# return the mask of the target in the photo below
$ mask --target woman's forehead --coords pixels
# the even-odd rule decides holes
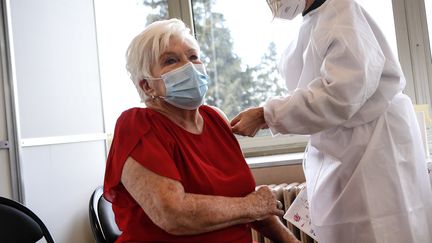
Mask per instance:
[[[191,51],[199,51],[199,48],[196,43],[192,40],[188,38],[181,38],[172,36],[169,40],[169,42],[167,46],[162,50],[162,53],[168,52],[179,51],[186,51],[184,50]]]

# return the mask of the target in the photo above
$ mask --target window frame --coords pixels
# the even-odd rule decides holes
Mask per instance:
[[[193,35],[195,34],[193,21],[192,2],[191,0],[168,0],[168,14],[170,18],[176,18],[180,19],[190,28]]]

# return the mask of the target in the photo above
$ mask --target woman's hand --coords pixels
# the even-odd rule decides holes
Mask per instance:
[[[255,191],[246,196],[245,200],[248,200],[247,204],[250,205],[250,212],[253,214],[250,216],[256,220],[261,220],[273,215],[280,216],[284,216],[284,211],[278,208],[278,202],[275,196],[272,192],[269,187],[265,186],[261,186]]]
[[[278,209],[278,202],[276,198],[269,187],[265,186],[261,186],[254,192],[253,192],[246,197],[246,199],[257,200],[258,204],[254,204],[254,202],[251,202],[251,205],[255,205],[258,209],[252,210],[257,213],[254,216],[257,220],[252,223],[252,227],[266,237],[270,239],[274,242],[293,243],[300,243],[288,228],[286,228],[277,216],[282,216],[285,211]]]
[[[254,108],[249,108],[244,111],[240,112],[237,116],[232,119],[231,124],[233,132],[240,135],[252,137],[256,135],[259,130],[264,128],[268,128],[264,118],[264,112],[263,107],[256,107]]]

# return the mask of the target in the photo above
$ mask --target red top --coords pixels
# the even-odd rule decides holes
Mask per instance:
[[[225,120],[213,109],[203,105],[198,109],[204,120],[204,125],[202,133],[198,135],[186,131],[161,114],[148,108],[133,108],[124,112],[117,121],[113,140],[107,162],[104,185],[104,196],[113,203],[113,208],[117,224],[122,232],[117,242],[219,242],[244,242],[252,243],[250,228],[246,224],[238,225],[215,231],[191,236],[175,236],[168,233],[154,224],[123,186],[120,181],[123,165],[129,155],[146,168],[160,175],[179,181],[187,193],[236,197],[245,196],[254,190],[255,182],[245,161],[238,143]]]

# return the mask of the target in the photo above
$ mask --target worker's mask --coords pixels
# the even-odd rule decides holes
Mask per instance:
[[[304,11],[306,3],[306,0],[267,0],[268,5],[270,8],[274,17],[275,18],[286,19],[290,20],[294,19],[297,15]]]
[[[208,80],[209,78],[206,72],[205,68],[203,64],[194,64],[190,62],[180,67],[161,75],[161,78],[157,78],[163,80],[166,88],[166,95],[162,98],[167,102],[176,107],[188,110],[193,110],[199,107],[203,102],[204,97],[208,89]]]

